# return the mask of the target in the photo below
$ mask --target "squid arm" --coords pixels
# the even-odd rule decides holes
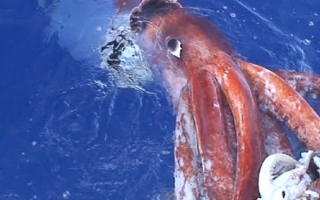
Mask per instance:
[[[320,118],[310,105],[306,101],[305,99],[284,80],[276,74],[260,66],[240,60],[238,60],[246,76],[252,84],[254,89],[258,92],[260,101],[266,104],[268,109],[275,113],[279,118],[286,122],[290,129],[296,132],[301,140],[310,148],[314,150],[320,150]]]
[[[252,191],[258,191],[258,185],[257,187],[259,169],[262,162],[266,155],[265,150],[264,135],[262,131],[262,126],[258,109],[251,90],[244,75],[234,60],[228,55],[223,52],[217,52],[211,65],[204,66],[207,70],[212,72],[215,76],[225,95],[232,111],[234,119],[236,130],[238,146],[235,184],[232,199],[236,200],[245,199],[253,199],[259,195]]]
[[[233,142],[232,135],[229,135],[226,120],[225,112],[227,105],[223,105],[221,89],[213,74],[209,72],[211,71],[200,69],[190,76],[190,82],[192,94],[192,103],[193,113],[197,130],[198,144],[202,162],[202,166],[204,181],[204,185],[207,191],[207,194],[210,199],[224,199],[228,197],[231,198],[233,188],[235,168],[234,163],[235,155],[232,155],[232,142]]]

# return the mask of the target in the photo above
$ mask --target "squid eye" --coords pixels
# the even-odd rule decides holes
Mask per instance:
[[[285,188],[281,188],[277,189],[274,193],[272,197],[272,199],[284,200],[288,200],[291,199],[290,196],[290,191],[289,191]]]
[[[286,191],[284,190],[282,190],[281,193],[283,199],[285,199],[287,195],[286,196]]]
[[[178,58],[182,57],[181,56],[182,48],[182,43],[177,39],[175,38],[173,38],[167,41],[169,42],[167,43],[170,53]]]

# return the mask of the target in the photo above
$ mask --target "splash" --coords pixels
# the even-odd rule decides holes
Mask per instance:
[[[106,71],[111,83],[120,88],[133,88],[140,91],[145,91],[142,86],[153,79],[152,72],[146,63],[141,52],[138,47],[132,43],[128,44],[134,37],[130,34],[129,23],[129,13],[124,13],[120,15],[116,14],[117,10],[113,1],[109,1],[96,0],[92,1],[78,0],[71,1],[49,0],[37,0],[39,7],[50,17],[50,23],[47,28],[47,33],[46,42],[56,35],[59,45],[63,48],[67,50],[74,59],[89,65],[99,67]],[[124,45],[123,42],[128,42],[119,56],[119,63],[113,63],[107,62],[114,49],[120,47],[117,45]],[[121,35],[126,37],[126,40],[119,41]],[[112,46],[107,45],[112,42]],[[105,46],[101,48],[104,44]]]
[[[107,31],[106,36],[106,43],[101,49],[101,54],[102,62],[100,66],[110,72],[109,75],[113,82],[115,82],[118,87],[125,88],[133,88],[142,91],[146,91],[142,86],[149,82],[153,80],[153,74],[147,62],[144,57],[143,53],[139,47],[139,46],[134,43],[135,37],[129,25],[129,13],[125,14],[120,14],[116,15],[113,21],[111,28]]]

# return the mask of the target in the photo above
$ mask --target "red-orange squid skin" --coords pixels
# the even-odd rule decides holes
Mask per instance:
[[[198,134],[198,138],[200,154],[202,159],[203,167],[204,185],[207,191],[207,194],[210,199],[231,199],[233,190],[233,185],[235,177],[235,157],[232,153],[232,144],[228,134],[224,105],[221,89],[217,81],[212,73],[204,68],[194,68],[196,69],[190,77],[190,89],[192,92],[191,98],[193,114]]]
[[[241,64],[243,70],[247,77],[251,82],[254,86],[253,87],[259,92],[260,100],[265,102],[271,110],[273,112],[278,115],[279,118],[286,122],[286,123],[291,130],[295,131],[300,139],[307,145],[308,149],[316,150],[320,150],[320,118],[317,114],[313,109],[301,95],[284,80],[276,74],[260,66],[240,60],[238,60]],[[276,92],[272,91],[276,88]]]
[[[256,196],[253,191],[257,191],[257,186],[256,184],[258,180],[257,175],[261,164],[266,155],[264,145],[264,137],[259,111],[250,88],[242,72],[233,58],[224,52],[220,51],[215,52],[215,58],[208,67],[214,74],[221,86],[223,91],[226,96],[233,114],[237,135],[238,148],[237,155],[237,167],[234,190],[232,199],[254,199]]]
[[[259,112],[251,90],[244,76],[237,63],[230,54],[232,54],[232,47],[223,38],[219,31],[214,25],[207,21],[188,14],[184,9],[175,9],[163,15],[156,15],[152,17],[143,31],[140,36],[144,42],[140,44],[151,56],[151,60],[158,61],[154,56],[160,53],[167,55],[168,62],[164,61],[160,61],[160,65],[164,65],[164,69],[170,71],[178,76],[184,76],[194,87],[191,92],[196,96],[194,100],[195,106],[200,109],[209,104],[215,102],[205,102],[198,100],[202,97],[197,96],[197,92],[201,92],[195,82],[195,77],[204,70],[211,74],[212,78],[216,79],[220,86],[229,104],[234,117],[238,143],[236,164],[235,181],[231,195],[231,199],[235,200],[254,199],[258,197],[258,173],[261,164],[266,155],[264,145],[264,137]],[[208,110],[202,113],[198,110],[194,109],[193,117],[198,131],[198,137],[200,142],[208,138],[210,134],[221,134],[211,132],[212,128],[204,128],[202,121],[204,114],[210,116]],[[183,52],[180,59],[172,56],[168,51],[167,42],[173,38],[179,40],[183,46]],[[215,191],[209,199],[220,199],[216,196],[223,196],[225,191]],[[207,144],[202,147],[202,152],[211,151]],[[218,168],[214,170],[219,174],[219,170],[224,174],[223,169]],[[209,122],[206,124],[212,127],[215,122]],[[206,98],[211,98],[213,94],[206,94]],[[168,84],[173,80],[167,80]],[[212,146],[220,144],[216,142]],[[211,158],[213,162],[217,158]],[[156,44],[160,46],[150,46]],[[213,91],[206,91],[209,93]],[[147,40],[151,42],[145,42]]]
[[[311,87],[295,74],[278,73],[282,78],[260,66],[249,63],[235,57],[232,46],[225,39],[216,26],[208,21],[190,14],[187,10],[174,0],[143,0],[139,7],[132,10],[130,23],[132,31],[136,33],[136,42],[145,53],[152,64],[157,64],[172,98],[177,117],[176,132],[175,145],[175,166],[183,175],[184,182],[181,186],[179,197],[185,200],[187,195],[185,188],[194,185],[192,189],[193,197],[198,200],[203,194],[210,199],[252,200],[258,198],[258,175],[261,164],[266,156],[265,137],[269,137],[272,144],[277,146],[279,151],[293,154],[288,139],[274,117],[270,113],[285,121],[292,130],[297,132],[302,141],[306,143],[308,148],[320,150],[320,119],[314,111],[302,97],[284,79],[292,77],[298,80],[298,89],[307,86],[318,94],[320,87]],[[139,0],[128,1],[118,0],[119,12],[131,10],[133,6],[138,4]],[[179,56],[173,54],[168,42],[173,39],[182,43],[182,50]],[[261,116],[258,104],[266,104],[270,114]],[[307,77],[320,85],[320,78],[303,75]],[[269,81],[276,91],[270,95],[266,89],[270,89]],[[263,130],[267,131],[277,129],[270,135],[264,136]],[[235,125],[229,126],[227,121],[232,116]],[[299,107],[300,113],[291,106],[295,102],[299,102],[295,106]],[[201,157],[201,168],[197,162],[197,156]],[[197,136],[197,148],[194,142],[193,135]],[[202,191],[201,186],[205,187],[205,192]],[[261,76],[262,71],[267,77]],[[259,98],[254,98],[256,93]]]
[[[320,76],[315,74],[313,74],[306,72],[289,71],[285,70],[279,70],[275,71],[275,73],[285,80],[290,85],[301,94],[302,92],[302,96],[305,93],[312,93],[318,95],[320,94]]]

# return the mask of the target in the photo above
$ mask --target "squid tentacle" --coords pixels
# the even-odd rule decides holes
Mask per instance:
[[[280,126],[279,120],[272,115],[273,114],[269,112],[262,116],[262,118],[263,128],[266,136],[265,145],[267,154],[269,155],[279,153],[283,153],[287,154],[291,156],[294,156],[294,152],[285,131],[281,125]]]
[[[288,83],[292,87],[300,93],[300,95],[304,96],[304,97],[308,95],[315,99],[319,98],[320,92],[320,76],[318,75],[313,74],[305,72],[290,71],[284,70],[278,70],[274,72]]]
[[[199,68],[190,79],[190,85],[192,93],[193,113],[198,135],[198,145],[202,161],[202,165],[204,178],[204,185],[207,190],[207,194],[210,199],[230,199],[232,192],[234,180],[235,167],[234,165],[235,155],[232,155],[231,147],[232,145],[232,140],[228,139],[230,137],[227,126],[225,112],[225,106],[222,100],[222,95],[220,87],[214,76],[209,71]]]
[[[236,200],[245,199],[251,199],[256,198],[257,194],[255,194],[251,191],[258,191],[257,184],[259,167],[266,155],[264,145],[264,135],[262,131],[262,126],[259,112],[250,88],[243,73],[231,57],[223,52],[217,52],[212,65],[205,66],[205,68],[209,70],[214,74],[220,85],[227,99],[233,114],[236,129],[238,145],[237,163],[237,167],[234,190],[232,199]]]
[[[270,111],[275,113],[279,118],[286,122],[290,129],[297,133],[300,139],[310,148],[316,150],[320,150],[320,118],[310,105],[306,101],[302,96],[289,85],[280,77],[274,73],[260,66],[240,60],[238,60],[242,67],[243,71],[252,84],[254,88],[259,94],[259,100],[265,104]]]
[[[191,113],[192,111],[190,107],[190,92],[188,88],[184,88],[181,93],[181,97],[178,104],[177,109],[177,114],[175,136],[175,175],[174,173],[175,181],[175,198],[179,200],[184,199],[196,200],[200,198],[201,194],[203,193],[200,189],[203,184],[201,177],[202,175],[198,165],[198,157],[199,155],[197,145],[196,130],[194,122]]]

